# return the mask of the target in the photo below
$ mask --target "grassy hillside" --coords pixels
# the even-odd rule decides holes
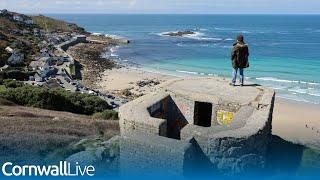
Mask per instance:
[[[42,29],[50,32],[54,31],[57,32],[61,31],[62,32],[72,32],[85,33],[85,30],[75,24],[69,23],[59,20],[58,20],[41,15],[37,15],[39,16],[33,16],[31,17],[35,24],[39,26]]]
[[[108,120],[110,121],[96,120],[92,119],[91,116],[81,115],[64,112],[53,111],[27,107],[17,106],[5,100],[0,100],[0,121],[1,125],[0,130],[0,163],[8,161],[18,162],[22,163],[27,162],[41,163],[43,159],[45,159],[58,149],[62,150],[67,148],[71,144],[85,138],[94,138],[98,137],[107,139],[115,135],[119,134],[119,128],[118,121]],[[76,152],[65,152],[60,155],[54,158],[65,158]]]

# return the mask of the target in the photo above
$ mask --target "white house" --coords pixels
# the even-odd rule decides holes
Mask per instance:
[[[13,53],[14,50],[10,47],[9,46],[4,49],[9,53]]]
[[[14,20],[19,21],[24,21],[23,17],[22,17],[19,15],[14,15],[13,18]]]
[[[8,64],[12,65],[16,65],[22,63],[24,60],[24,54],[20,52],[16,51],[13,51],[12,55],[10,56],[8,60]]]
[[[24,21],[26,24],[33,24],[34,23],[32,19],[28,19]]]
[[[0,9],[0,14],[7,14],[9,12],[5,9],[1,10]]]

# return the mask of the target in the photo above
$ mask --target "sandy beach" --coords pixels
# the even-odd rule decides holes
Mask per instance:
[[[133,99],[154,91],[155,90],[155,86],[166,81],[170,79],[175,78],[175,76],[172,76],[163,74],[144,71],[144,70],[127,67],[120,68],[114,68],[110,70],[106,70],[106,71],[102,73],[101,79],[97,82],[96,86],[99,87],[100,91],[106,92],[120,96],[127,96],[128,99]]]
[[[273,126],[272,130],[273,134],[279,136],[284,139],[292,142],[314,147],[320,148],[320,105],[310,104],[277,98],[276,99],[273,116]],[[145,70],[126,67],[123,68],[108,70],[103,73],[101,80],[97,84],[100,88],[99,90],[119,95],[125,91],[129,91],[131,94],[129,98],[133,99],[148,93],[153,92],[156,88],[156,84],[161,83],[173,78],[177,78],[174,76],[166,75],[158,73],[143,71]],[[144,84],[139,86],[139,82],[150,82]],[[155,84],[151,82],[159,82]]]
[[[277,97],[274,109],[273,120],[273,124],[272,133],[286,140],[297,143],[315,147],[320,148],[320,105],[311,104],[293,101],[285,100]]]

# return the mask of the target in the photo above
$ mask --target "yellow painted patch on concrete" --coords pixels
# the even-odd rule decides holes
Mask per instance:
[[[217,120],[220,125],[227,125],[231,123],[233,119],[234,115],[234,114],[235,113],[226,111],[220,110],[217,113]]]

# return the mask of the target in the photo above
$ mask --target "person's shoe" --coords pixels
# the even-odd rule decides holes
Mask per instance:
[[[241,83],[240,86],[243,87],[244,85],[245,84]]]
[[[229,83],[230,86],[235,86],[235,84],[233,83]]]

